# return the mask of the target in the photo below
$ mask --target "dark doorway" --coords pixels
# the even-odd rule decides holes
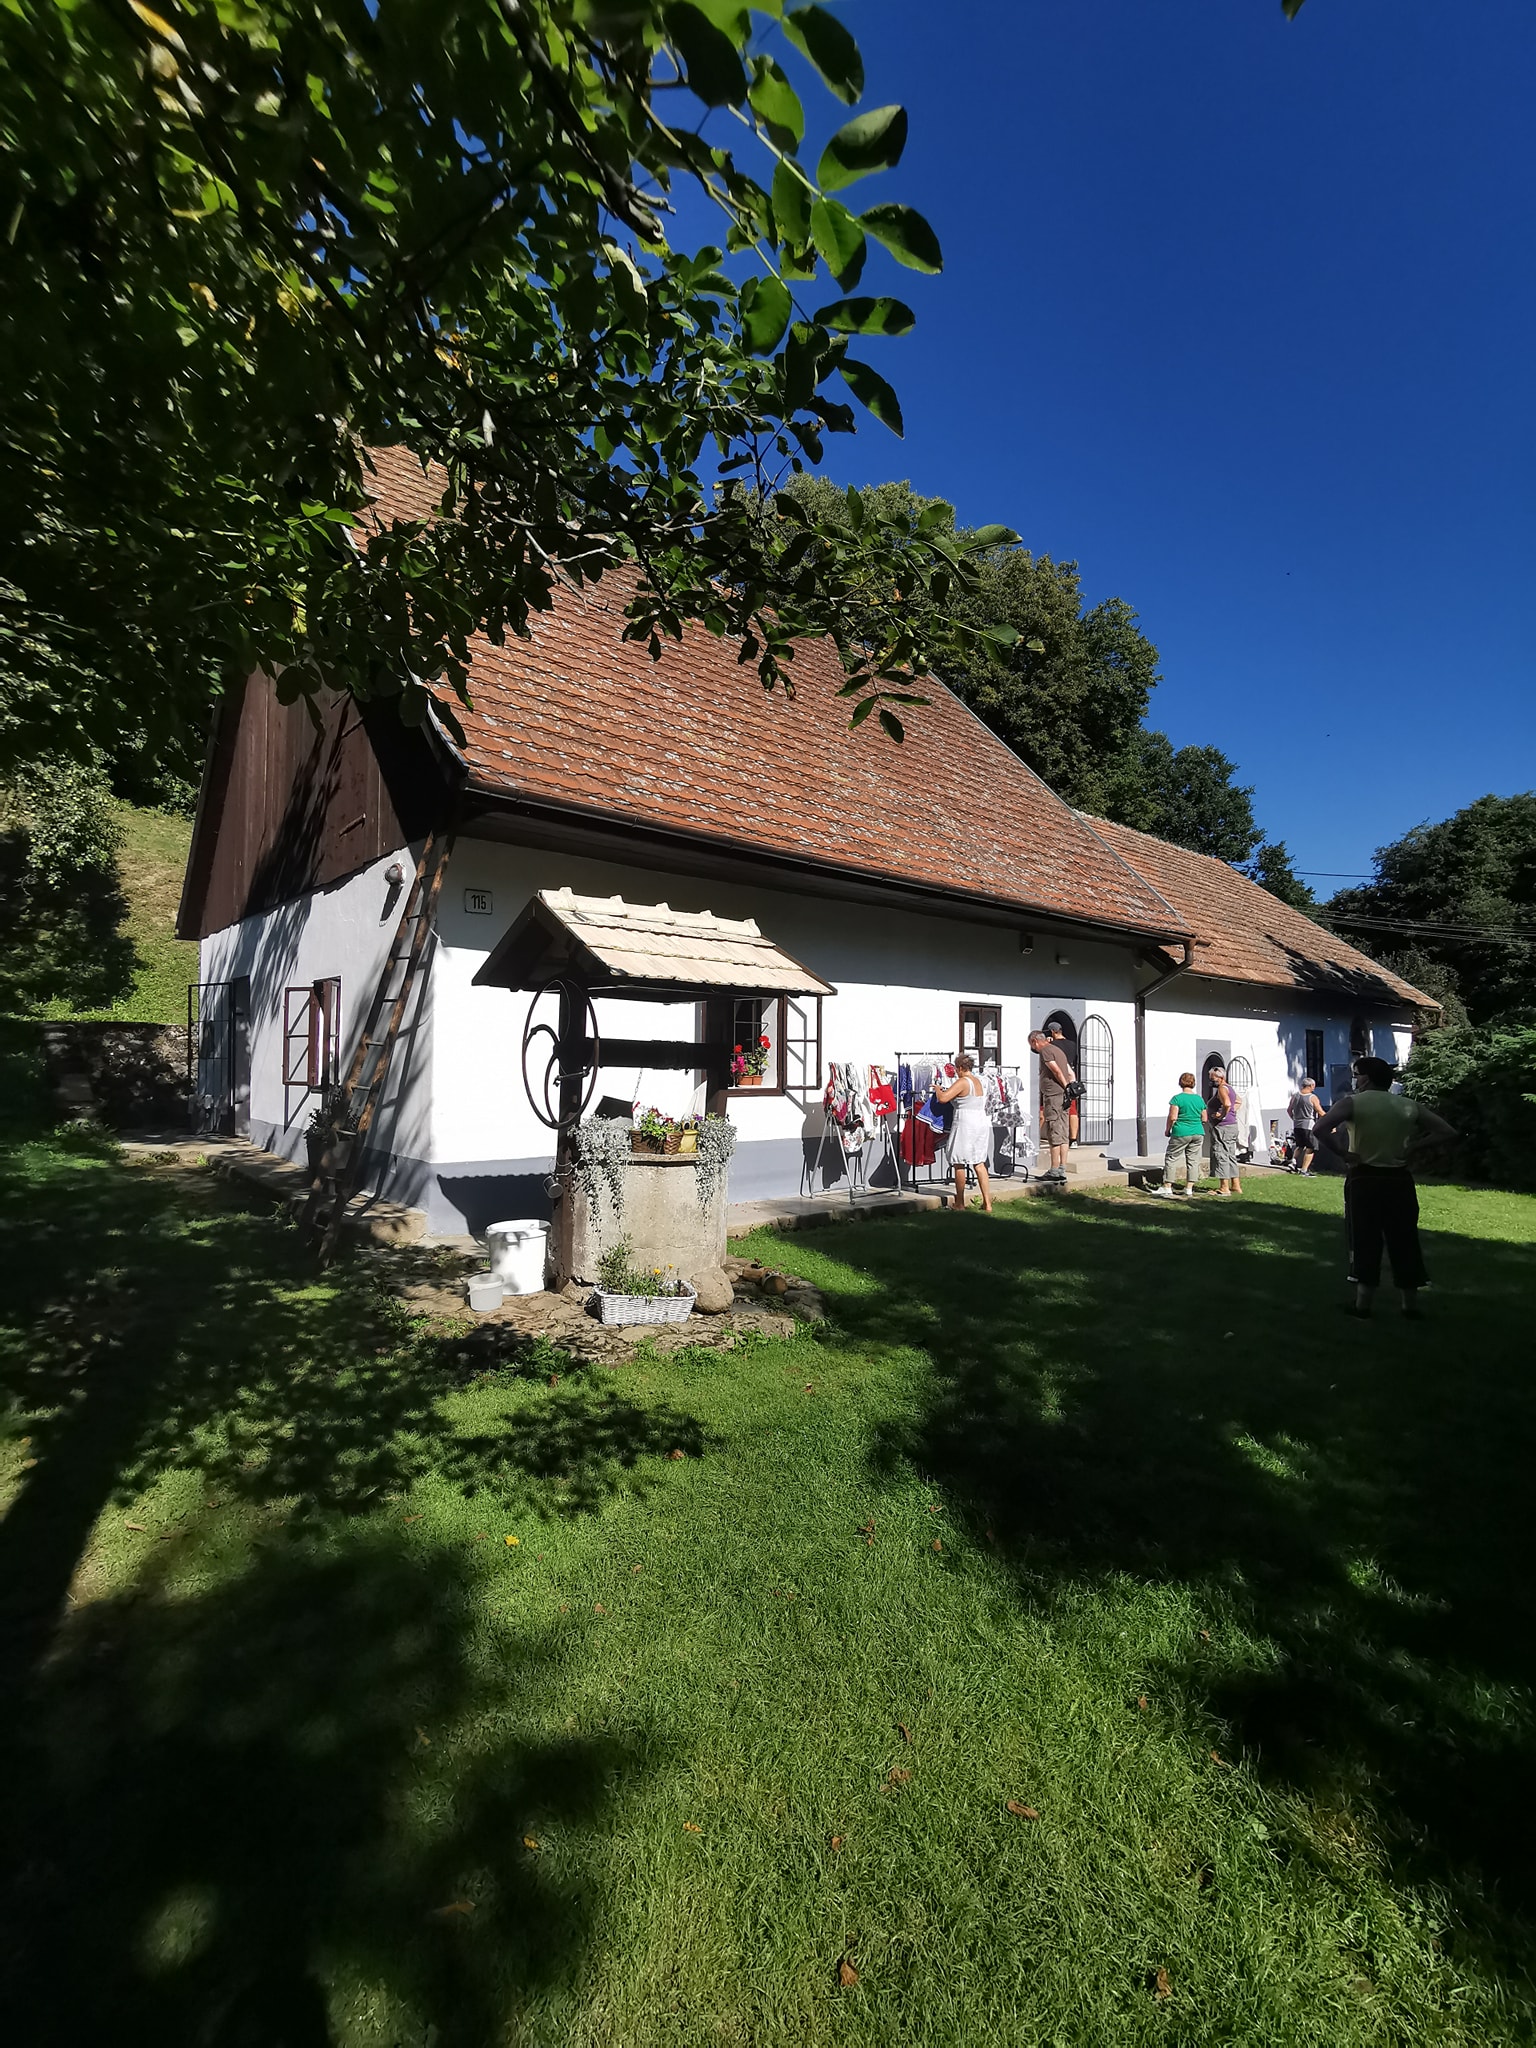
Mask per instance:
[[[1047,1016],[1041,1027],[1048,1038],[1054,1038],[1058,1026],[1064,1040],[1068,1060],[1075,1074],[1079,1072],[1079,1029],[1074,1019],[1064,1010],[1057,1010]]]

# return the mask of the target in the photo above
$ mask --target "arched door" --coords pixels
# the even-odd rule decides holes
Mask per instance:
[[[1084,1020],[1079,1037],[1076,1071],[1087,1091],[1080,1104],[1080,1143],[1107,1147],[1113,1140],[1114,1045],[1108,1022],[1097,1014],[1091,1014]]]

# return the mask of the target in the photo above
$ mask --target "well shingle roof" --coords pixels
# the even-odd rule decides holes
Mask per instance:
[[[1089,821],[1095,830],[1173,906],[1196,936],[1195,972],[1217,979],[1350,995],[1365,1000],[1407,1002],[1433,1010],[1440,1006],[1433,999],[1215,857],[1198,854],[1134,829],[1095,818]]]

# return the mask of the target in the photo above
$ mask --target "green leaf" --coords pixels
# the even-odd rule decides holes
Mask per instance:
[[[811,231],[811,211],[814,195],[803,178],[787,163],[780,161],[773,175],[771,194],[773,214],[780,241],[799,247],[809,242]]]
[[[805,125],[804,113],[799,98],[785,73],[775,61],[760,57],[752,61],[753,78],[748,97],[753,109],[770,129],[771,137],[781,148],[796,149],[803,138]]]
[[[873,697],[865,697],[855,707],[849,722],[850,730],[858,727],[877,707],[877,700]]]
[[[866,244],[864,231],[857,218],[836,200],[818,197],[811,210],[811,237],[816,249],[839,282],[852,282],[862,265]]]
[[[878,373],[862,362],[845,357],[839,368],[849,388],[866,409],[900,438],[904,436],[904,427],[899,402],[893,389]]]
[[[853,106],[864,91],[864,69],[856,42],[844,24],[822,7],[814,5],[792,10],[783,17],[783,31],[788,41],[809,59],[835,96]]]
[[[752,33],[748,8],[736,0],[695,0],[697,4],[713,24],[728,36],[739,50],[744,48]]]
[[[814,316],[817,322],[835,331],[858,334],[897,336],[911,332],[916,318],[904,303],[889,297],[860,297],[842,299],[819,309]]]
[[[1008,648],[1016,644],[1021,637],[1018,629],[1010,625],[994,625],[982,629],[982,637],[1000,647]]]
[[[667,35],[684,62],[688,86],[706,106],[741,105],[747,98],[747,79],[732,39],[712,22],[695,0],[673,0],[664,13]]]
[[[901,204],[886,203],[867,210],[860,218],[866,230],[905,266],[930,274],[936,274],[943,269],[942,253],[937,237],[928,222],[915,209]]]
[[[1019,541],[1019,535],[1004,525],[992,524],[975,530],[966,537],[971,547],[978,548],[1013,545]]]
[[[899,162],[907,141],[908,117],[904,108],[893,105],[867,111],[845,124],[828,142],[817,165],[817,182],[827,191],[840,189],[870,174],[893,167]]]
[[[1029,651],[1043,656],[1047,651],[1045,643],[1037,638],[1031,638],[1025,644]]]
[[[905,738],[904,726],[896,714],[882,706],[878,714],[880,724],[890,738],[899,745]]]
[[[774,352],[787,329],[793,312],[791,296],[786,286],[775,276],[751,278],[742,289],[740,301],[742,331],[749,349],[753,354],[765,355]]]

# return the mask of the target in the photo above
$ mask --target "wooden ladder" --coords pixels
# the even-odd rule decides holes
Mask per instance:
[[[340,1164],[332,1171],[322,1167],[304,1212],[304,1227],[319,1234],[320,1262],[327,1263],[335,1251],[348,1206],[362,1180],[368,1135],[383,1097],[393,1053],[433,931],[437,901],[455,836],[454,827],[435,828],[427,836],[342,1089],[342,1104],[336,1119],[337,1140],[332,1150],[341,1152]]]

